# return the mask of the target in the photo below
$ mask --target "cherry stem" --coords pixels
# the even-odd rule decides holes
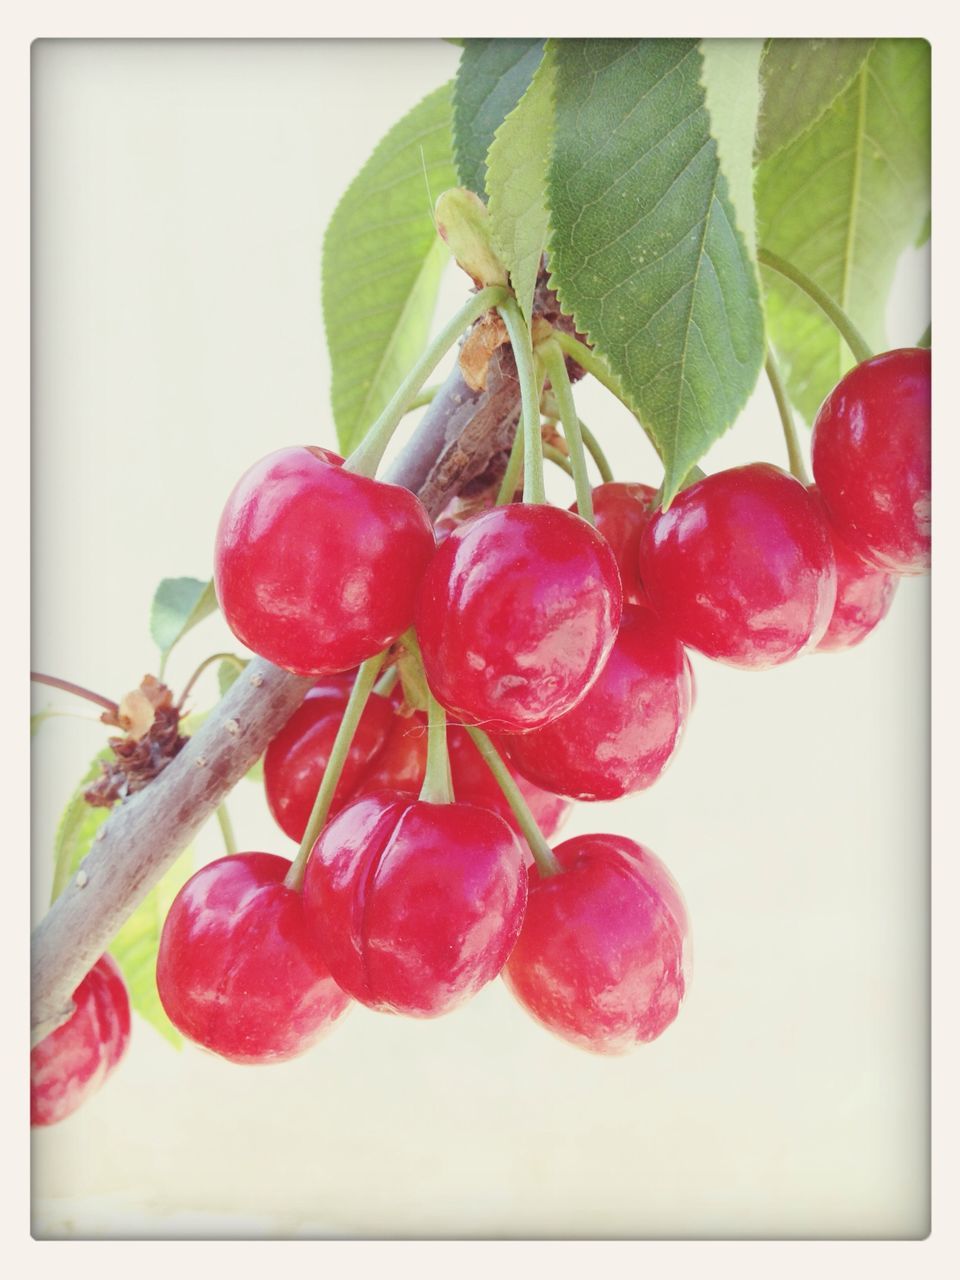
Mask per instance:
[[[916,345],[922,348],[931,348],[931,332],[932,328],[931,324],[928,324],[923,334],[918,341]]]
[[[238,672],[242,672],[245,666],[245,662],[235,654],[228,652],[219,652],[211,655],[201,662],[187,681],[178,703],[178,709],[183,707],[189,695],[200,676],[212,665],[217,662],[227,662],[234,666]]]
[[[540,830],[514,778],[486,733],[476,727],[464,726],[501,789],[530,848],[541,876],[547,877],[561,872],[561,867],[547,841]]]
[[[306,828],[298,852],[284,881],[285,886],[295,891],[300,890],[310,852],[327,820],[336,788],[340,778],[357,728],[368,699],[389,651],[385,650],[361,664],[339,726]]]
[[[585,446],[593,459],[603,482],[610,483],[615,479],[609,463],[597,439],[584,422],[579,418],[580,432]]]
[[[231,818],[225,802],[221,802],[216,811],[217,820],[221,830],[224,845],[227,855],[231,856],[237,853],[237,844]]]
[[[556,328],[551,337],[566,355],[573,359],[577,364],[609,390],[629,411],[646,435],[659,458],[662,451],[627,399],[616,377],[597,353],[578,340],[571,334]]]
[[[563,470],[569,476],[573,479],[574,473],[570,458],[566,455],[558,448],[548,443],[544,442],[542,446],[544,459],[554,464]]]
[[[524,470],[523,501],[530,504],[546,504],[546,497],[544,480],[540,406],[540,389],[534,359],[530,332],[515,299],[509,298],[497,308],[507,328],[516,364],[521,393],[524,448],[523,466]]]
[[[419,408],[429,405],[433,400],[441,389],[441,384],[434,384],[425,388],[407,405],[406,412],[410,412]]]
[[[431,804],[450,804],[455,800],[452,783],[447,737],[446,713],[428,688],[427,694],[428,728],[427,756],[424,781],[418,799]]]
[[[523,464],[524,446],[524,434],[518,423],[507,465],[496,499],[495,505],[499,506],[511,503],[515,495],[520,482]]]
[[[840,334],[857,362],[861,363],[871,358],[873,353],[862,334],[844,310],[808,276],[793,264],[764,248],[757,248],[757,261],[792,282],[820,308]]]
[[[564,356],[559,346],[552,339],[540,345],[539,352],[560,410],[560,419],[571,462],[577,499],[577,508],[580,516],[591,524],[595,524],[591,486],[587,468],[582,435]]]
[[[119,707],[117,703],[72,682],[44,674],[31,671],[30,678],[31,682],[45,685],[77,696],[97,705],[112,713],[116,717],[119,713]]]
[[[386,670],[378,680],[374,688],[373,692],[382,697],[389,697],[393,691],[400,677],[399,667],[395,664]]]
[[[785,390],[771,350],[767,350],[765,369],[774,395],[781,420],[791,473],[801,483],[807,487],[810,483],[803,459],[802,452],[794,421]]]
[[[489,286],[472,295],[465,305],[457,312],[430,344],[402,382],[380,415],[367,431],[362,441],[344,462],[344,469],[363,476],[373,477],[397,427],[441,359],[470,325],[487,311],[510,300],[509,291],[500,286]]]

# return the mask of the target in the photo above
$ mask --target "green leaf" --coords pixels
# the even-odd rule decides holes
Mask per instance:
[[[155,593],[151,607],[150,620],[150,632],[161,653],[161,675],[171,651],[177,642],[191,629],[217,609],[217,601],[212,580],[203,582],[192,577],[162,579]]]
[[[501,258],[507,267],[519,305],[529,326],[531,322],[535,287],[549,228],[549,215],[546,199],[546,186],[553,130],[553,100],[555,73],[552,53],[542,60],[525,94],[497,131],[487,157],[487,184],[492,233]]]
[[[914,242],[914,247],[918,249],[923,248],[930,239],[931,233],[931,213],[929,210]]]
[[[175,894],[191,873],[193,856],[189,847],[123,925],[108,948],[122,970],[133,1009],[153,1025],[177,1048],[183,1041],[162,1009],[157,992],[155,974],[157,951],[163,921]],[[84,790],[101,774],[101,761],[113,759],[113,750],[106,748],[97,754],[64,810],[56,833],[54,845],[54,880],[51,900],[55,900],[78,870],[93,844],[100,829],[113,812],[110,808],[89,806],[83,797]]]
[[[743,237],[753,260],[756,252],[756,226],[754,192],[754,149],[760,100],[759,70],[764,41],[758,39],[710,39],[701,41],[702,72],[701,79],[720,166],[726,178],[730,200],[736,217],[736,225]]]
[[[432,209],[434,197],[456,183],[451,136],[452,90],[449,83],[427,96],[384,136],[338,204],[324,237],[322,283],[323,311],[332,368],[332,403],[340,449],[346,455],[357,445],[426,345],[441,277],[450,256],[435,231]]]
[[[759,167],[756,188],[760,244],[802,270],[840,305],[876,351],[886,347],[885,309],[897,262],[903,250],[913,244],[930,208],[930,130],[929,45],[923,40],[877,40],[857,76],[816,125]],[[854,359],[826,317],[798,288],[774,272],[764,268],[768,329],[792,400],[808,421]]]
[[[762,100],[757,136],[757,160],[767,159],[814,125],[858,74],[874,42],[870,39],[781,39],[768,40],[761,63]]]
[[[188,847],[124,924],[110,944],[109,950],[121,969],[127,986],[132,1008],[166,1038],[176,1049],[182,1047],[182,1038],[167,1016],[160,1001],[156,983],[156,967],[159,943],[164,921],[176,894],[193,872],[194,860],[192,848]]]
[[[92,807],[83,799],[83,793],[101,774],[101,762],[113,759],[114,755],[110,748],[104,748],[94,758],[61,815],[54,841],[54,869],[51,902],[56,899],[77,869],[82,859],[89,850],[99,829],[109,816],[110,810],[104,807]]]
[[[237,658],[233,660],[220,662],[217,669],[218,683],[221,697],[227,692],[247,665],[249,660]]]
[[[734,420],[754,386],[763,361],[763,321],[756,278],[743,237],[738,233],[700,82],[701,59],[695,40],[577,40],[557,42],[557,105],[555,144],[549,180],[552,228],[549,250],[553,284],[565,309],[607,362],[659,451],[665,467],[664,496],[668,504],[692,466]]]
[[[455,84],[454,97],[454,142],[459,182],[481,196],[486,193],[486,169],[487,155],[497,130],[525,93],[543,53],[543,39],[465,39]]]

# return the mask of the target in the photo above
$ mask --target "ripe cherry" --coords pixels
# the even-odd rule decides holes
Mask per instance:
[[[97,1091],[125,1053],[129,1041],[131,1026],[129,998],[119,967],[108,953],[99,959],[74,992],[75,1009],[68,1020],[38,1043],[31,1052],[31,1126],[46,1126],[59,1122],[71,1114],[89,1097]]]
[[[324,448],[294,447],[273,452],[249,469],[235,487],[222,514],[216,538],[215,581],[219,603],[234,634],[254,652],[284,668],[300,674],[325,675],[348,670],[391,644],[412,623],[416,590],[436,543],[429,518],[420,501],[407,490],[343,470],[341,458]]]
[[[500,973],[520,930],[527,894],[524,858],[514,833],[496,813],[462,804],[433,804],[393,792],[377,792],[354,801],[329,823],[319,837],[308,860],[303,889],[304,911],[337,984],[358,1000],[375,1009],[425,1017],[446,1013]]]
[[[266,796],[271,813],[285,834],[298,842],[302,839],[354,681],[354,674],[327,677],[309,690],[303,702],[268,746],[264,756],[264,779]],[[345,803],[366,770],[384,747],[394,719],[393,705],[389,699],[372,692],[369,697],[350,747],[333,800],[334,811]]]
[[[817,486],[836,529],[851,549],[874,566],[897,574],[919,574],[930,566],[931,530],[931,354],[928,349],[910,348],[890,351],[861,363],[845,375],[823,403],[815,420],[812,444],[812,468]]]
[[[168,913],[161,936],[157,965],[157,984],[161,1002],[174,1025],[189,1039],[236,1063],[265,1063],[287,1060],[307,1050],[347,1008],[349,999],[333,980],[318,947],[314,930],[306,925],[301,896],[283,883],[291,864],[287,859],[267,853],[251,852],[227,856],[203,867],[182,887]]]
[[[407,716],[397,713],[385,746],[353,791],[352,798],[375,791],[386,789],[417,795],[424,781],[427,751],[427,720],[423,713],[417,711]],[[515,817],[499,786],[464,728],[456,725],[447,725],[447,742],[454,797],[458,802],[491,810],[500,815],[517,834],[521,833]],[[540,830],[548,839],[560,829],[572,806],[568,800],[527,780],[514,768],[510,769]]]
[[[507,505],[480,514],[453,532],[440,544],[423,580],[417,603],[416,623],[427,679],[437,699],[461,721],[513,732],[539,727],[574,707],[601,670],[614,642],[621,612],[622,594],[616,562],[608,544],[586,521],[567,511],[543,505]]]
[[[836,571],[829,532],[817,502],[800,482],[773,465],[757,463],[712,474],[681,491],[667,511],[654,515],[641,540],[641,575],[652,607],[681,642],[717,660],[747,668],[764,668],[785,662],[819,643],[830,621],[836,594]]]
[[[656,490],[644,483],[606,482],[593,489],[592,494],[596,529],[605,537],[614,553],[620,573],[625,603],[648,604],[639,569],[639,549],[642,532],[654,512]],[[576,511],[576,503],[568,509]]]
[[[843,650],[859,644],[888,613],[896,590],[897,578],[865,562],[848,547],[824,513],[831,537],[837,569],[837,590],[836,601],[829,626],[816,647],[817,652]],[[816,487],[811,485],[811,492],[819,498]]]
[[[600,675],[577,706],[543,728],[502,739],[512,762],[525,776],[541,786],[581,800],[609,800],[649,787],[660,776],[674,754],[691,704],[692,690],[689,662],[681,644],[650,610],[625,604],[617,641]]]
[[[689,980],[688,923],[682,896],[665,867],[649,850],[625,837],[610,835],[578,836],[555,847],[554,854],[564,870],[546,878],[531,868],[528,905],[523,928],[502,976],[510,990],[528,1012],[557,1035],[595,1053],[616,1054],[657,1038],[676,1017]]]

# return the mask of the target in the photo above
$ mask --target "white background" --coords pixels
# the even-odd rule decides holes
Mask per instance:
[[[619,1235],[924,1235],[927,1223],[928,581],[903,581],[889,619],[861,649],[752,675],[694,659],[699,698],[677,761],[649,794],[576,812],[565,833],[609,828],[645,842],[669,865],[687,897],[697,965],[688,1003],[663,1039],[622,1059],[596,1059],[548,1036],[495,984],[455,1015],[422,1024],[355,1010],[305,1059],[269,1068],[237,1068],[189,1048],[179,1055],[140,1022],[127,1058],[101,1093],[65,1124],[34,1137],[35,1234]],[[157,664],[146,627],[151,595],[161,576],[209,576],[213,533],[225,496],[248,463],[284,442],[334,444],[319,293],[320,237],[339,196],[382,133],[425,93],[454,73],[458,51],[442,42],[239,44],[48,43],[35,46],[34,541],[33,664],[116,697]],[[55,718],[34,739],[35,912],[48,895],[50,850],[58,813],[104,735],[91,719]],[[631,419],[600,388],[582,387],[577,399],[622,477],[659,482],[651,452]],[[734,430],[710,452],[706,469],[784,455],[771,394],[763,384]],[[890,312],[890,345],[913,342],[928,321],[926,262],[914,254],[902,266]],[[230,802],[242,846],[292,854],[254,787],[243,783]],[[217,618],[185,641],[168,673],[177,688],[204,655],[233,643]],[[464,292],[452,271],[439,310],[448,315]],[[199,842],[201,858],[221,853],[215,827]],[[65,697],[39,695],[38,703],[81,711]]]

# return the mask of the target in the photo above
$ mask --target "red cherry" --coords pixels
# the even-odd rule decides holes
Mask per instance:
[[[639,572],[639,548],[642,533],[654,511],[655,489],[645,484],[624,482],[606,482],[593,489],[592,494],[596,527],[609,543],[614,553],[621,577],[625,602],[644,605],[648,603]],[[576,503],[568,509],[576,511]]]
[[[836,595],[836,572],[830,536],[819,506],[800,482],[773,465],[757,463],[712,474],[680,492],[667,512],[654,515],[641,540],[641,573],[652,607],[681,642],[717,660],[741,667],[760,669],[783,663],[817,644],[829,624]]]
[[[264,756],[264,779],[266,796],[271,813],[286,835],[298,842],[302,839],[354,681],[353,672],[345,675],[328,677],[309,690],[303,702],[268,746]],[[367,702],[349,750],[333,800],[334,808],[341,807],[354,789],[363,773],[385,745],[394,718],[391,700],[372,692]]]
[[[418,711],[408,716],[397,715],[386,745],[353,792],[353,797],[385,789],[418,795],[425,777],[427,748],[427,722],[424,714]],[[454,796],[457,802],[491,810],[504,819],[518,835],[522,834],[511,809],[494,777],[464,728],[456,725],[447,725],[447,740]],[[540,830],[548,839],[559,830],[572,808],[570,801],[529,781],[511,766],[511,771]],[[522,842],[525,854],[533,861],[526,842]]]
[[[303,890],[304,908],[332,973],[342,988],[371,1008],[425,1017],[446,1013],[499,974],[520,930],[527,894],[523,854],[509,826],[493,812],[462,804],[434,805],[393,792],[380,792],[359,798],[334,818],[322,832],[308,860]]]
[[[819,652],[842,650],[858,645],[888,613],[896,590],[897,578],[865,562],[848,547],[824,512],[827,526],[831,536],[837,569],[837,596],[831,620],[826,632],[815,648]],[[816,486],[810,486],[810,492],[820,500]]]
[[[692,701],[690,664],[682,646],[650,610],[625,604],[617,641],[598,679],[576,707],[544,728],[503,739],[513,765],[535,783],[579,800],[609,800],[649,787],[660,776],[674,754]]]
[[[75,1009],[69,1019],[38,1043],[31,1051],[31,1126],[53,1125],[69,1116],[90,1096],[98,1090],[125,1052],[129,1041],[131,1025],[129,998],[119,967],[109,954],[99,959],[74,992]]]
[[[528,905],[521,934],[503,973],[507,986],[527,1011],[557,1035],[593,1052],[615,1054],[657,1038],[676,1017],[689,980],[688,922],[681,894],[665,867],[649,850],[625,837],[610,835],[578,836],[559,845],[554,852],[564,870],[545,879],[531,868]]]
[[[249,469],[235,487],[222,514],[216,538],[215,581],[219,603],[234,634],[255,653],[298,674],[324,675],[348,670],[391,644],[412,622],[416,589],[436,544],[429,518],[419,499],[405,489],[345,471],[339,456],[320,448],[294,447],[275,451]]]
[[[301,896],[282,883],[291,865],[287,859],[267,853],[249,852],[225,857],[203,867],[181,888],[170,909],[162,931],[157,964],[157,984],[161,1002],[172,1022],[186,1037],[236,1063],[263,1063],[287,1060],[309,1049],[345,1010],[350,1000],[332,979],[305,918]]]
[[[460,720],[490,729],[517,731],[541,726],[575,706],[600,671],[613,644],[621,612],[622,594],[616,562],[608,544],[587,522],[567,511],[543,505],[507,505],[481,514],[449,534],[438,549],[424,577],[417,603],[417,631],[429,684],[438,700]]]
[[[874,566],[897,574],[919,574],[930,566],[931,530],[931,354],[928,349],[910,348],[890,351],[863,362],[845,375],[824,402],[815,420],[812,443],[812,470],[827,510],[841,537],[855,553]]]

